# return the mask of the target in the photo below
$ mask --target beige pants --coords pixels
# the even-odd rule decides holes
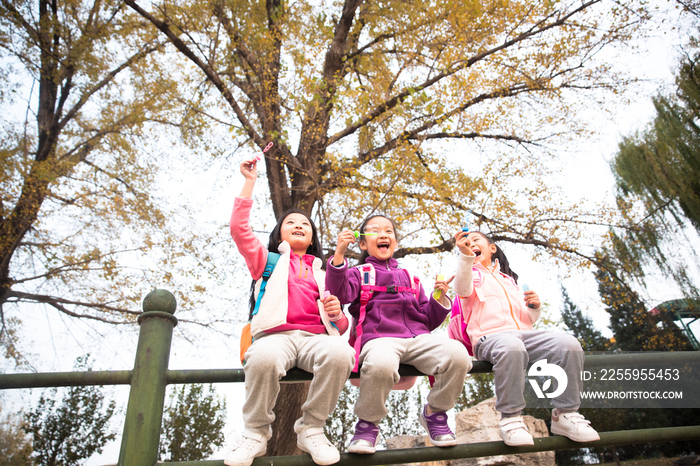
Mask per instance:
[[[400,379],[398,371],[400,363],[412,365],[421,372],[435,377],[435,383],[428,395],[427,400],[431,409],[436,412],[446,411],[454,407],[455,401],[460,394],[467,374],[472,367],[471,358],[462,343],[432,334],[424,334],[413,338],[391,338],[387,337],[374,339],[364,345],[360,354],[361,376],[359,395],[355,408],[355,413],[360,419],[377,424],[387,415],[386,402],[393,385]]]
[[[302,423],[308,427],[324,427],[326,419],[335,407],[339,395],[354,366],[354,351],[344,338],[322,334],[315,334],[299,330],[292,330],[257,337],[246,353],[245,376],[246,399],[243,408],[243,420],[246,428],[271,437],[271,425],[275,418],[273,410],[280,388],[280,379],[293,367],[297,367],[313,374],[306,402],[302,406]]]

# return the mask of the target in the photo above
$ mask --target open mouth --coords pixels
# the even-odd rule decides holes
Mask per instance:
[[[388,241],[381,241],[377,243],[377,248],[381,251],[388,251],[390,247],[390,242]]]
[[[303,231],[297,231],[299,230],[292,232],[292,236],[295,236],[304,237],[305,235]]]
[[[479,257],[481,255],[481,251],[478,249],[473,249],[472,252],[476,255],[474,256]]]

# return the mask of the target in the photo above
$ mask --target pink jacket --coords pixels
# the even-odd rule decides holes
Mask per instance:
[[[330,322],[320,298],[325,290],[325,273],[322,269],[322,259],[306,255],[302,258],[294,255],[288,243],[284,241],[279,245],[280,258],[268,281],[265,294],[261,301],[260,311],[252,318],[251,333],[254,337],[262,332],[271,333],[295,329],[300,329],[315,333],[327,333],[331,335],[339,335],[339,328],[344,332],[348,325],[347,318],[343,313],[341,320],[334,325]],[[257,280],[254,296],[258,294],[262,275],[267,261],[268,252],[264,245],[256,238],[249,224],[250,211],[253,204],[252,199],[236,197],[230,223],[230,231],[239,251],[244,258],[253,279]]]
[[[466,332],[474,346],[482,336],[503,331],[518,330],[531,330],[533,324],[539,317],[541,309],[531,309],[526,306],[522,292],[513,279],[509,276],[500,272],[500,268],[497,260],[493,271],[489,269],[480,263],[473,265],[475,256],[466,256],[460,252],[454,288],[461,302],[463,313],[462,318],[466,325]]]

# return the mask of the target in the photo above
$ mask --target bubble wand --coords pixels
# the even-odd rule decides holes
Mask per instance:
[[[354,231],[353,233],[355,237],[355,238],[359,238],[359,236],[375,236],[379,234],[377,233],[361,233],[358,231]]]
[[[523,292],[526,292],[530,290],[529,286],[525,283],[524,284],[523,282],[522,287]],[[536,308],[535,307],[534,304],[530,303],[531,304],[527,304],[528,307],[532,309]]]
[[[256,155],[255,159],[254,159],[256,163],[261,160],[264,155],[269,149],[273,147],[273,142],[269,142],[263,150],[261,154]]]
[[[442,294],[440,289],[438,289],[434,291],[433,296],[435,300],[440,300]],[[438,274],[437,276],[437,280],[440,281],[444,280],[445,278],[443,274]]]
[[[469,232],[469,218],[471,214],[471,210],[468,210],[467,212],[467,216],[465,221],[465,225],[462,227],[462,231],[465,232]]]

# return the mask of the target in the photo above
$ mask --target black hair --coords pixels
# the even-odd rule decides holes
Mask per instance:
[[[398,243],[399,237],[397,227],[395,221],[391,218],[385,215],[381,214],[373,214],[365,219],[358,230],[362,233],[364,233],[364,229],[368,226],[370,220],[374,218],[381,217],[386,219],[391,222],[394,231],[394,235]],[[369,256],[368,250],[362,250],[360,257],[357,264],[364,264]],[[361,237],[360,241],[365,241]]]
[[[472,232],[474,233],[478,233],[487,240],[488,244],[496,246],[496,252],[492,255],[492,259],[498,259],[500,267],[500,271],[507,275],[511,276],[517,285],[518,278],[518,274],[516,273],[510,268],[508,259],[507,258],[502,250],[495,242],[492,238],[484,233],[477,231]]]
[[[312,229],[312,241],[306,253],[312,255],[321,259],[322,263],[322,269],[325,269],[325,262],[322,247],[319,238],[317,229],[313,221],[304,211],[296,209],[289,209],[281,214],[278,218],[277,223],[273,229],[269,236],[268,248],[268,252],[279,253],[279,245],[282,241],[281,236],[281,228],[284,221],[290,214],[300,214],[306,217],[310,224]],[[255,289],[256,280],[252,280],[250,292],[249,305],[249,321],[251,318],[256,304]]]

